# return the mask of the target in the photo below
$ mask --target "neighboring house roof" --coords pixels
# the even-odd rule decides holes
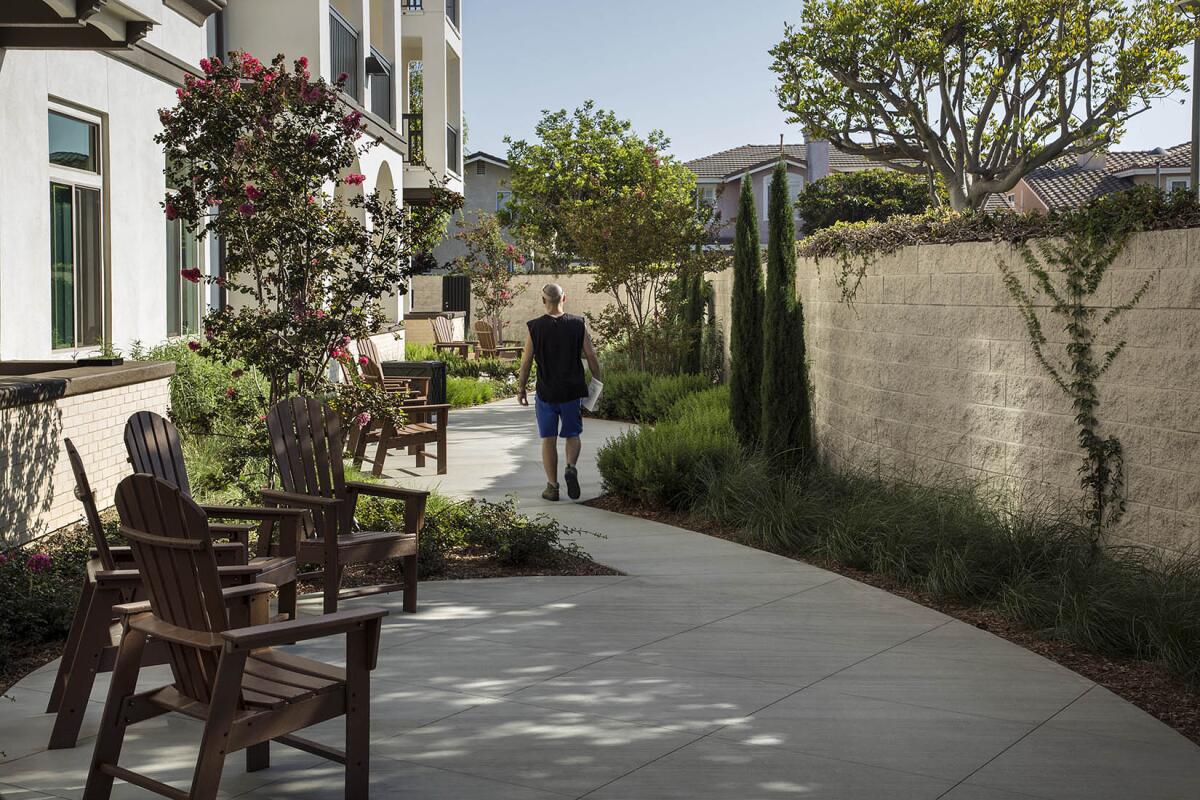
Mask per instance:
[[[1134,188],[1133,181],[1104,170],[1086,168],[1074,165],[1063,167],[1044,167],[1033,170],[1023,178],[1026,184],[1049,209],[1079,206],[1102,195]]]
[[[773,165],[779,156],[780,148],[778,144],[766,145],[745,145],[689,161],[685,163],[701,180],[728,180],[767,165]],[[886,164],[857,155],[843,152],[831,145],[829,149],[830,168],[834,171],[850,171],[875,167],[887,168]],[[783,147],[785,158],[800,166],[807,165],[807,148],[805,144],[790,144]]]
[[[989,212],[1013,210],[1015,205],[1009,201],[1006,194],[994,193],[989,195],[983,207],[984,210]]]
[[[1106,155],[1105,164],[1105,171],[1112,173],[1121,173],[1132,170],[1147,169],[1154,169],[1156,156],[1149,151],[1111,151]],[[1166,149],[1161,165],[1162,169],[1188,169],[1190,165],[1190,142],[1185,142]]]
[[[466,156],[463,165],[472,163],[477,160],[484,160],[506,168],[509,167],[508,161],[501,157],[490,154],[484,151],[477,151]]]

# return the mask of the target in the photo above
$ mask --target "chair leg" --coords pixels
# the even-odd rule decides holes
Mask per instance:
[[[59,708],[64,690],[70,673],[70,669],[79,646],[79,641],[92,595],[94,591],[94,584],[85,578],[78,603],[73,618],[69,633],[59,665],[49,701],[45,713],[55,713]]]
[[[419,444],[416,449],[416,467],[421,468],[425,467],[425,448],[424,444]]]
[[[447,433],[445,425],[439,425],[437,433],[437,455],[438,467],[437,471],[439,475],[443,475],[447,473],[448,466],[447,451]]]
[[[246,749],[246,772],[254,772],[269,768],[270,764],[270,740],[269,740],[250,746]]]
[[[324,570],[323,585],[323,613],[329,614],[337,611],[343,568],[327,564]]]
[[[297,618],[297,583],[294,578],[291,582],[278,585],[278,610],[280,614],[287,614],[289,619],[293,620]]]
[[[346,695],[345,797],[366,799],[369,795],[369,751],[370,717],[369,665],[370,657],[366,630],[361,628],[347,635]]]
[[[373,477],[381,477],[389,445],[395,434],[393,427],[389,424],[385,424],[381,430],[372,471]]]
[[[86,711],[97,672],[106,647],[111,645],[109,629],[112,619],[112,606],[121,601],[119,593],[108,590],[90,592],[88,599],[88,608],[80,624],[79,637],[66,675],[54,725],[47,749],[67,749],[75,747],[84,715]]]
[[[402,562],[404,591],[403,598],[403,611],[407,613],[415,613],[417,608],[418,564],[417,555],[403,557]]]
[[[125,702],[135,692],[147,635],[133,630],[127,630],[122,639],[113,672],[110,686],[83,796],[91,800],[107,800],[111,794],[113,778],[102,770],[103,764],[116,765],[120,756],[126,728],[125,719]]]
[[[190,793],[191,800],[216,800],[228,743],[228,733],[237,710],[244,668],[248,652],[224,652],[220,659],[209,705],[209,713],[206,719]]]

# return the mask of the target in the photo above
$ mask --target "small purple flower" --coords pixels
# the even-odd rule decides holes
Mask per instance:
[[[354,419],[359,428],[364,428],[371,422],[371,415],[367,412],[362,412]]]
[[[29,557],[26,563],[26,567],[30,572],[41,573],[50,569],[52,562],[51,557],[45,553],[35,553]]]

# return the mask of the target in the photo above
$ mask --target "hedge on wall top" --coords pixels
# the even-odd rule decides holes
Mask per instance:
[[[835,276],[844,300],[851,302],[862,278],[873,259],[911,245],[974,242],[1008,242],[1016,244],[1033,239],[1054,237],[1079,226],[1081,215],[1097,226],[1128,225],[1139,231],[1200,227],[1200,203],[1187,189],[1164,194],[1150,185],[1101,196],[1085,206],[1042,213],[992,212],[979,211],[957,214],[935,209],[920,215],[895,216],[884,222],[840,223],[809,236],[797,245],[797,255],[818,260],[837,259],[840,269]]]

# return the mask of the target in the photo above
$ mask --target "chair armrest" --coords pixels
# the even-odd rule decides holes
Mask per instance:
[[[274,585],[266,583],[255,583],[221,589],[225,600],[238,599],[255,596],[261,594],[271,594],[277,589]],[[150,612],[151,608],[150,601],[144,600],[116,605],[112,609],[114,616],[127,617]]]
[[[195,631],[166,623],[149,613],[130,618],[128,622],[129,627],[158,639],[182,646],[216,652],[223,648],[224,643],[220,634]]]
[[[261,521],[274,520],[284,517],[303,517],[309,515],[309,510],[304,508],[282,507],[240,506],[202,504],[201,508],[211,517]]]
[[[405,412],[415,412],[428,413],[446,411],[448,412],[452,407],[450,404],[424,404],[422,405],[404,406]]]
[[[226,631],[221,634],[225,641],[227,650],[257,649],[347,633],[373,622],[377,629],[379,620],[388,615],[388,610],[380,608],[365,607],[357,609],[342,611],[306,619],[299,619]]]
[[[431,493],[425,491],[410,489],[382,484],[376,484],[354,481],[347,481],[345,485],[350,490],[362,494],[396,500],[426,500]]]
[[[267,500],[298,506],[304,509],[322,510],[336,506],[343,501],[339,498],[327,498],[322,496],[287,492],[267,488],[263,488],[259,490],[262,497]]]

